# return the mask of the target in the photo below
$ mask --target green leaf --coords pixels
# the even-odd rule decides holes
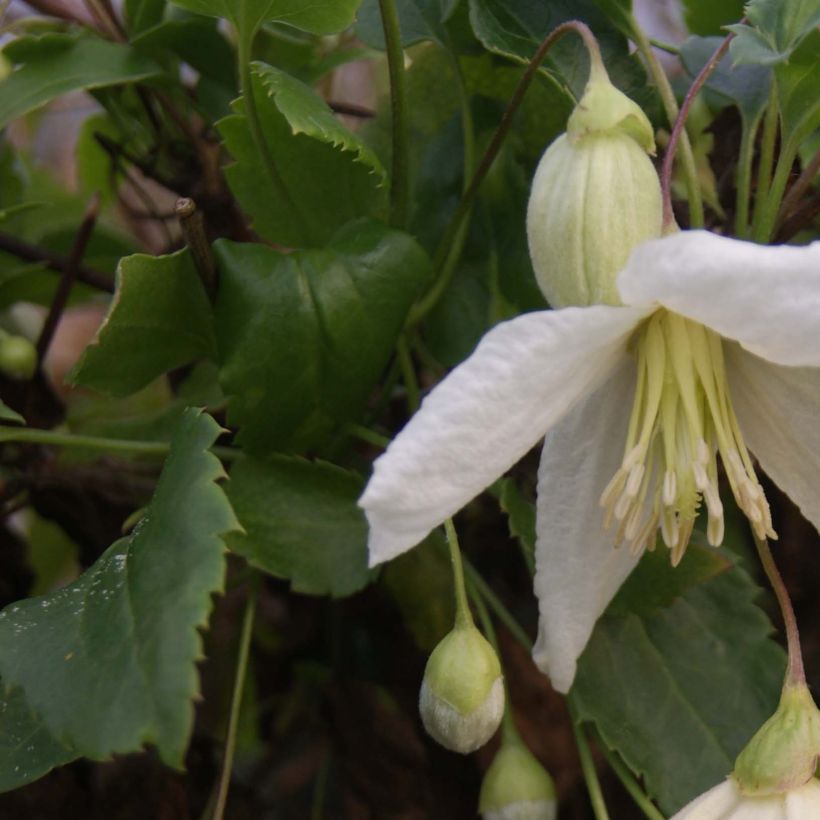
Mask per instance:
[[[104,41],[95,37],[53,33],[35,37],[20,38],[4,50],[4,54],[14,61],[24,63],[0,83],[0,129],[10,122],[66,93],[136,82],[156,76],[160,71],[156,63],[127,46]]]
[[[410,306],[429,276],[429,259],[410,236],[374,223],[361,223],[348,227],[328,249],[281,254],[266,246],[218,240],[214,247],[222,275],[215,308],[223,390],[230,397],[228,415],[230,423],[240,427],[238,443],[257,454],[285,448],[300,450],[315,444],[338,424],[355,419],[388,361]]]
[[[181,769],[194,718],[193,700],[198,694],[196,663],[201,657],[201,638],[197,630],[205,626],[212,606],[211,595],[222,588],[225,565],[223,535],[239,527],[223,492],[215,482],[224,475],[220,462],[208,450],[221,430],[212,418],[191,408],[182,419],[151,502],[131,535],[114,543],[76,582],[51,594],[13,604],[0,612],[0,673],[7,684],[23,687],[27,700],[53,735],[91,759],[107,759],[113,754],[139,750],[146,743],[154,743],[164,763]]]
[[[164,373],[199,358],[215,356],[215,340],[211,307],[188,249],[157,258],[139,253],[122,259],[117,272],[117,287],[110,310],[98,333],[68,377],[70,383],[87,387],[115,396],[124,396],[134,392]]]
[[[425,40],[431,40],[443,45],[449,40],[444,23],[451,16],[457,4],[457,0],[397,0],[396,4],[402,45],[406,47]],[[379,4],[379,0],[364,0],[357,19],[357,34],[362,41],[374,48],[385,50],[384,34]]]
[[[227,493],[245,533],[231,535],[228,542],[230,548],[264,571],[289,580],[295,592],[336,597],[347,596],[363,588],[373,577],[367,566],[367,523],[356,503],[363,489],[363,482],[359,476],[325,462],[312,462],[299,458],[279,456],[265,461],[249,458],[241,459],[232,468]]]
[[[785,139],[799,143],[820,127],[820,97],[817,92],[820,87],[820,29],[811,33],[791,55],[788,62],[777,65],[774,70],[782,118]]]
[[[507,516],[510,536],[517,539],[520,543],[528,560],[531,570],[534,565],[534,558],[536,539],[536,512],[534,503],[525,498],[518,486],[512,478],[504,478],[499,481],[499,504]]]
[[[744,0],[683,0],[684,20],[689,31],[695,35],[699,35],[703,37],[725,35],[724,27],[739,20],[743,17]]]
[[[164,13],[166,4],[165,0],[125,0],[125,15],[129,32],[132,38],[137,35],[161,23]]]
[[[23,416],[0,400],[0,421],[12,423],[16,423],[25,425],[25,420]]]
[[[805,38],[820,26],[820,0],[752,0],[745,5],[745,13],[750,25],[740,24],[727,27],[737,35],[729,47],[736,64],[753,63],[764,65],[772,65],[787,61]]]
[[[241,204],[254,218],[254,227],[269,240],[291,247],[320,246],[326,244],[341,226],[358,217],[382,213],[386,196],[384,168],[368,146],[339,122],[325,103],[312,89],[281,71],[262,63],[253,63],[252,83],[270,163],[263,162],[252,136],[241,99],[234,104],[235,114],[220,121],[218,128],[235,163],[224,169],[232,190]]]
[[[56,767],[70,762],[79,756],[70,746],[59,742],[37,716],[33,713],[20,687],[0,695],[0,792],[7,792],[38,779]]]
[[[649,793],[658,800],[664,812],[670,815],[701,792],[721,781],[732,771],[736,755],[777,706],[786,654],[771,638],[771,623],[754,601],[761,592],[738,566],[681,590],[670,600],[645,584],[660,583],[665,590],[684,585],[700,572],[685,566],[703,558],[693,550],[675,570],[649,553],[644,559],[654,564],[651,575],[643,575],[644,591],[655,599],[652,607],[639,606],[637,611],[608,612],[599,622],[580,661],[573,694],[581,719],[595,723],[605,742],[619,753],[635,773],[642,776]],[[671,577],[663,582],[663,563],[668,577],[683,571],[690,576],[683,585]],[[637,596],[624,594],[619,603]]]

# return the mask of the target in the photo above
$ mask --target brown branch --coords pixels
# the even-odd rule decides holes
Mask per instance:
[[[207,236],[203,215],[192,198],[180,198],[177,202],[175,208],[183,235],[192,255],[195,266],[199,274],[209,298],[213,301],[217,290],[217,272],[216,263]]]
[[[43,247],[26,242],[6,233],[0,232],[0,250],[27,261],[44,264],[48,269],[61,273],[65,270],[68,264],[68,259]],[[114,280],[108,275],[85,265],[76,265],[76,278],[79,282],[112,294],[114,290]]]

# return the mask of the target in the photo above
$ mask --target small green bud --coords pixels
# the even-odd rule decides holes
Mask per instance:
[[[737,758],[733,774],[742,795],[761,796],[782,793],[799,787],[808,782],[814,775],[820,755],[820,714],[805,684],[785,684],[777,710],[761,727]]]
[[[426,730],[438,742],[447,749],[465,754],[474,751],[486,743],[496,731],[503,715],[505,697],[500,664],[493,648],[473,625],[455,627],[436,647],[428,660],[420,693],[419,706],[421,717]]]
[[[37,363],[37,354],[35,346],[27,339],[21,336],[5,335],[0,338],[0,372],[9,377],[16,379],[28,379],[32,377],[36,369]]]
[[[557,805],[553,781],[547,772],[523,744],[518,741],[503,744],[486,773],[480,790],[479,809],[483,820],[556,820]]]
[[[555,140],[545,152],[535,173],[528,207],[527,226],[530,253],[538,284],[552,306],[603,304],[621,304],[615,280],[636,244],[661,235],[662,205],[659,178],[647,154],[654,153],[653,129],[646,116],[638,106],[610,83],[603,65],[595,63],[584,94],[569,119],[566,133]]]

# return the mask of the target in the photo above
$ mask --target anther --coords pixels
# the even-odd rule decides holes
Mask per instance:
[[[677,484],[676,473],[672,470],[666,470],[664,477],[662,495],[662,501],[665,506],[671,506],[675,501],[677,494]]]

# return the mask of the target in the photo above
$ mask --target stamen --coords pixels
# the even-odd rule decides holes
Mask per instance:
[[[664,505],[668,507],[673,506],[677,493],[677,478],[676,473],[672,470],[667,470],[664,476],[664,480],[662,494],[662,500]]]
[[[636,463],[631,469],[626,484],[625,493],[633,499],[638,494],[645,471],[645,465],[642,463]]]

